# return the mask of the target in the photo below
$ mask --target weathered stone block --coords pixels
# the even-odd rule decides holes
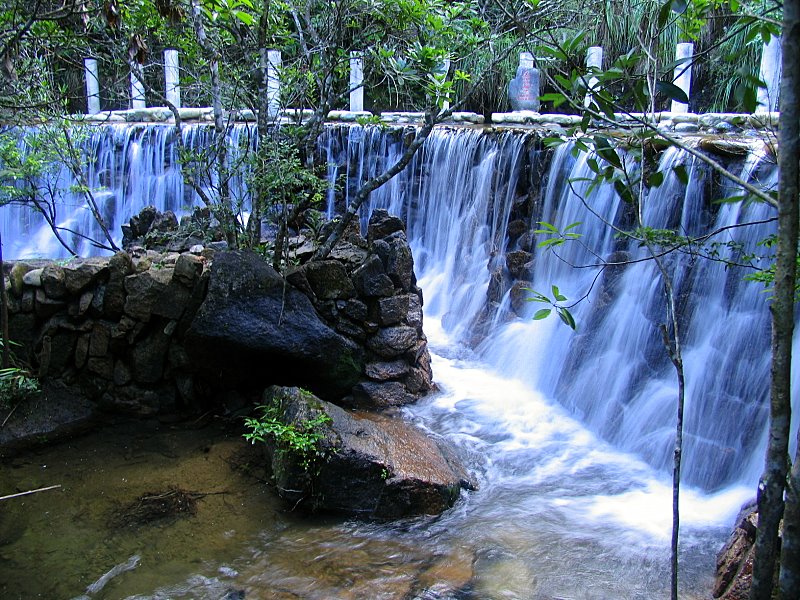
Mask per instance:
[[[389,239],[390,250],[386,265],[386,271],[393,283],[404,291],[410,291],[416,282],[413,268],[414,266],[412,254],[404,233],[400,232]]]
[[[90,336],[89,355],[91,357],[100,357],[108,354],[111,335],[111,331],[108,325],[101,323],[96,323],[93,328]]]
[[[368,224],[368,230],[367,240],[368,244],[372,244],[376,240],[382,239],[398,231],[405,231],[405,226],[402,220],[398,217],[389,214],[386,209],[374,209],[371,215]]]
[[[393,358],[401,355],[414,346],[418,339],[418,335],[416,329],[406,326],[396,326],[382,329],[367,341],[367,347],[378,355],[388,358]]]
[[[402,383],[394,381],[382,382],[361,382],[352,388],[352,398],[353,406],[368,409],[377,409],[387,408],[393,406],[400,406],[414,402],[416,398],[407,392],[405,387]]]
[[[335,260],[325,260],[323,261],[311,261],[304,265],[305,274],[310,286],[317,298],[321,300],[342,300],[352,298],[356,295],[356,290],[343,265]]]
[[[357,269],[353,272],[352,279],[356,289],[361,296],[372,297],[384,297],[393,295],[395,290],[393,282],[385,272],[383,263],[379,257],[373,254]]]
[[[22,281],[24,285],[35,287],[42,287],[42,275],[44,270],[43,268],[39,268],[26,271],[22,277]]]
[[[109,355],[104,357],[90,357],[87,362],[87,368],[90,372],[110,381],[113,379],[113,375],[114,365],[113,360]]]
[[[131,354],[133,378],[140,383],[156,383],[160,381],[164,372],[167,351],[170,343],[170,338],[161,331],[156,330],[138,342],[133,348]]]
[[[106,274],[108,267],[105,259],[84,259],[83,261],[73,264],[69,264],[63,267],[64,281],[67,293],[71,295],[76,294],[90,285],[98,279]]]
[[[35,312],[38,317],[42,319],[47,319],[63,310],[67,304],[64,301],[52,298],[47,295],[43,288],[37,288],[35,296]]]
[[[75,347],[75,358],[74,363],[76,368],[80,369],[85,366],[89,353],[89,348],[91,335],[82,335],[77,340]]]
[[[49,264],[43,268],[41,275],[41,280],[42,286],[48,297],[54,299],[61,299],[67,294],[65,273],[63,268],[54,264]]]
[[[342,314],[354,321],[362,322],[368,319],[368,308],[365,303],[357,299],[352,299],[337,303],[337,307]]]
[[[384,326],[398,324],[407,316],[409,308],[409,295],[401,295],[382,298],[378,301],[378,319],[380,324]]]
[[[133,378],[130,367],[122,360],[117,360],[114,365],[113,378],[114,384],[117,386],[124,386],[129,384]]]
[[[172,268],[151,268],[141,274],[130,275],[125,278],[125,290],[127,294],[125,299],[124,310],[126,314],[143,322],[149,321],[153,311],[172,278]]]
[[[399,378],[408,373],[410,367],[407,362],[399,359],[394,361],[373,362],[367,364],[365,368],[365,373],[370,378],[379,381],[387,381]]]
[[[177,259],[174,267],[173,278],[181,283],[188,286],[192,286],[197,279],[202,273],[204,265],[203,259],[192,254],[181,254]]]

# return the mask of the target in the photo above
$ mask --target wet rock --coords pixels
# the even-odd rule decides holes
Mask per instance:
[[[387,382],[361,382],[355,385],[352,390],[352,401],[346,404],[356,407],[375,409],[376,408],[381,409],[393,406],[400,406],[414,402],[417,398],[407,392],[405,386],[401,383],[393,381]]]
[[[0,412],[7,420],[0,430],[0,450],[4,455],[6,450],[33,446],[72,435],[91,427],[95,414],[95,406],[76,389],[68,387],[61,382],[45,379],[42,383],[42,392],[32,401],[21,403],[10,415]]]
[[[413,597],[426,598],[446,598],[457,597],[458,592],[468,587],[474,576],[474,565],[476,558],[473,552],[460,548],[456,548],[448,554],[436,558],[429,567],[419,574],[417,581],[418,589]]]
[[[397,326],[382,329],[367,341],[367,347],[374,352],[379,355],[386,358],[394,358],[399,356],[409,349],[417,342],[418,338],[417,332],[414,328],[406,326]]]
[[[509,238],[512,242],[518,238],[523,234],[529,229],[527,222],[521,219],[516,219],[508,223],[507,230],[507,234]]]
[[[405,292],[409,292],[416,283],[413,268],[414,265],[411,250],[403,232],[398,232],[389,239],[389,253],[386,260],[386,270],[387,274],[395,285]]]
[[[530,288],[532,284],[530,281],[516,281],[513,285],[510,291],[510,299],[512,310],[519,316],[524,316],[529,309],[529,299],[532,295]]]
[[[487,289],[487,300],[492,303],[500,303],[504,295],[511,285],[511,282],[507,273],[503,268],[497,268],[491,273],[489,283]]]
[[[44,269],[43,267],[38,269],[33,269],[25,272],[22,276],[22,281],[24,285],[36,287],[42,287],[42,276]]]
[[[386,209],[376,209],[373,210],[368,223],[368,229],[367,240],[368,244],[372,244],[376,240],[383,239],[398,231],[405,232],[405,226],[402,220],[398,217],[389,214]]]
[[[507,252],[506,259],[506,265],[511,276],[515,279],[526,279],[529,277],[532,266],[532,253],[522,250]]]
[[[372,379],[379,381],[387,381],[396,379],[408,373],[410,368],[406,361],[399,360],[384,362],[376,362],[368,363],[365,368],[366,375]]]
[[[406,315],[406,321],[408,325],[417,329],[421,334],[423,321],[422,303],[421,292],[418,293],[410,294],[408,297],[409,303]]]
[[[303,460],[279,445],[271,444],[270,455],[277,490],[280,496],[294,504],[299,502],[316,509],[367,517],[392,518],[423,514],[438,514],[452,506],[459,496],[461,487],[474,488],[471,478],[452,450],[444,441],[433,438],[407,422],[376,413],[349,412],[293,388],[272,388],[265,391],[265,400],[279,405],[282,423],[298,428],[323,413],[330,421],[314,429],[321,437],[313,466],[303,467]]]
[[[755,502],[743,508],[736,520],[736,525],[727,542],[717,556],[716,577],[713,592],[713,597],[725,600],[745,600],[749,597],[752,575],[754,544],[756,535],[758,515],[756,511]]]
[[[399,295],[380,299],[378,303],[378,318],[380,325],[386,326],[400,323],[407,315],[409,311],[409,295]]]
[[[262,386],[274,382],[301,385],[325,397],[335,399],[347,394],[363,372],[362,351],[356,344],[336,332],[321,320],[307,296],[289,284],[260,257],[251,252],[230,252],[217,255],[212,266],[207,295],[186,333],[185,343],[197,375],[213,374],[213,384],[232,387]]]

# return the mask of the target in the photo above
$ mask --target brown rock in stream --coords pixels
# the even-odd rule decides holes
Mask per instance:
[[[461,488],[474,489],[475,485],[451,447],[443,440],[434,438],[404,420],[377,413],[358,411],[347,411],[296,388],[273,387],[265,391],[265,404],[276,407],[282,423],[296,430],[302,430],[310,420],[322,418],[326,423],[314,427],[314,432],[321,436],[313,455],[303,457],[276,442],[268,444],[275,483],[280,496],[293,504],[301,503],[315,509],[374,518],[394,518],[424,514],[438,514],[451,507],[459,496]]]

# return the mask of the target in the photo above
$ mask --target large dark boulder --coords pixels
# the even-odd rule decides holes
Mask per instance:
[[[315,450],[302,457],[277,441],[267,441],[276,487],[279,495],[294,505],[301,503],[314,509],[377,518],[394,518],[424,514],[438,514],[452,506],[459,496],[461,488],[474,489],[474,482],[449,445],[443,440],[434,438],[404,420],[377,413],[345,410],[295,388],[271,387],[265,393],[265,402],[275,408],[281,422],[297,431],[303,431],[310,420],[318,421],[313,432],[320,437]],[[320,424],[320,415],[326,415],[325,423]]]
[[[363,352],[356,344],[337,333],[321,320],[307,296],[286,281],[260,257],[251,252],[226,252],[217,255],[212,266],[207,295],[186,333],[185,345],[196,372],[223,386],[262,388],[271,383],[303,386],[326,398],[337,399],[347,394],[363,373]]]

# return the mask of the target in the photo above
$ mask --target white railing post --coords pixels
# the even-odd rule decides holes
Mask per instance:
[[[146,100],[142,69],[138,63],[133,63],[130,75],[131,93],[131,107],[134,109],[141,109],[146,108]]]
[[[165,92],[166,100],[177,108],[181,107],[180,87],[179,62],[178,50],[174,49],[164,49],[164,56]]]
[[[99,78],[97,60],[92,58],[84,58],[85,74],[85,80],[87,100],[87,114],[96,114],[100,112]]]
[[[364,78],[363,65],[363,59],[361,53],[355,52],[350,52],[350,77],[349,81],[350,97],[350,111],[359,112],[364,110],[364,91],[363,82]]]
[[[769,112],[774,112],[778,110],[779,91],[781,74],[781,38],[778,36],[771,36],[769,43],[765,44],[763,49],[761,61],[759,78],[766,83],[766,88],[758,88],[757,97],[758,105],[756,109],[756,113]]]
[[[281,52],[278,50],[267,50],[267,86],[268,114],[270,118],[277,118],[280,111],[280,87],[279,70],[281,66]]]
[[[601,46],[588,47],[586,62],[587,69],[602,69],[603,49]],[[588,87],[583,106],[588,107],[593,100],[592,89],[595,89],[599,82],[598,78],[592,75],[589,78],[587,83]]]
[[[676,62],[681,61],[675,66],[673,83],[678,87],[683,90],[687,98],[690,98],[691,78],[691,59],[693,55],[693,43],[678,43],[676,47]],[[671,107],[671,112],[682,113],[688,112],[688,104],[672,100]]]

